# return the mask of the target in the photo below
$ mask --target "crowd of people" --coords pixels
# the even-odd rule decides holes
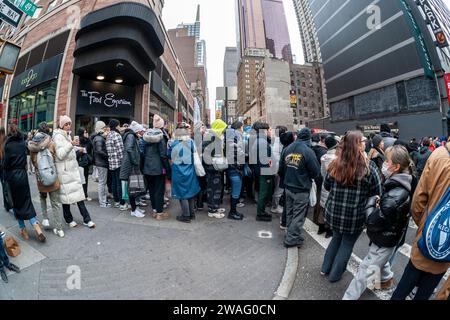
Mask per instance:
[[[152,127],[134,122],[123,127],[118,120],[113,119],[107,124],[99,120],[92,135],[83,127],[72,137],[72,120],[66,116],[60,117],[57,129],[53,133],[46,123],[41,123],[36,133],[27,138],[12,122],[7,131],[0,129],[1,182],[3,186],[4,208],[18,220],[20,236],[26,241],[30,238],[24,221],[31,224],[40,243],[47,241],[42,228],[52,230],[57,237],[64,237],[63,220],[71,229],[78,226],[71,213],[70,205],[77,205],[86,228],[96,228],[84,201],[92,201],[87,191],[90,173],[98,183],[98,204],[100,208],[113,208],[129,212],[132,217],[143,220],[147,215],[147,201],[150,200],[152,218],[161,221],[170,219],[168,208],[170,199],[179,201],[180,207],[176,220],[182,223],[191,223],[206,207],[208,218],[241,221],[246,217],[239,210],[251,202],[257,204],[256,221],[268,222],[279,215],[280,228],[285,230],[284,247],[289,248],[302,247],[305,240],[302,231],[309,210],[312,206],[313,222],[318,225],[318,234],[331,239],[319,273],[331,282],[341,281],[355,244],[365,229],[370,240],[368,252],[343,298],[349,300],[360,299],[375,268],[379,271],[378,287],[382,289],[394,288],[394,275],[391,266],[400,247],[404,244],[410,218],[419,226],[409,263],[391,299],[405,299],[416,288],[414,299],[429,299],[450,266],[448,259],[436,260],[429,256],[421,243],[429,213],[437,208],[447,211],[450,200],[450,139],[422,138],[419,145],[414,138],[407,143],[394,138],[387,125],[382,125],[380,133],[365,137],[361,131],[349,131],[342,137],[329,133],[313,133],[308,127],[292,133],[282,126],[271,128],[267,123],[257,122],[250,127],[237,120],[230,126],[218,118],[208,129],[201,121],[192,127],[186,123],[179,123],[171,136],[162,117],[155,114]],[[40,196],[42,223],[38,219],[32,202],[29,184],[27,154],[33,167]],[[7,281],[4,267],[20,273],[19,267],[10,263],[0,245],[0,276]],[[439,252],[450,251],[450,229],[447,221],[447,237],[440,240]],[[142,176],[142,187],[139,193],[131,189],[132,180],[139,180]],[[448,280],[438,297],[447,299],[450,289]],[[224,209],[224,197],[230,193],[230,209]],[[50,198],[51,216],[46,202]]]

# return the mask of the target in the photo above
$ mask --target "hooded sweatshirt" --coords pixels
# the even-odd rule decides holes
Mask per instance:
[[[415,163],[418,175],[419,180],[420,179],[426,164],[428,160],[432,153],[427,146],[422,146],[414,159],[414,163]]]

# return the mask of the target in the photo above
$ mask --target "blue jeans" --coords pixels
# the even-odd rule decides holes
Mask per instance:
[[[2,268],[8,266],[9,266],[10,262],[8,257],[4,248],[3,241],[0,237],[1,244],[0,242],[0,268]]]
[[[35,216],[34,218],[33,218],[29,220],[28,220],[33,227],[35,224],[39,224],[39,222]],[[19,227],[20,229],[24,229],[25,227],[25,221],[23,220],[18,220]]]
[[[242,186],[242,178],[239,173],[233,173],[229,175],[229,179],[231,183],[231,197],[234,199],[239,199],[240,197]]]
[[[436,275],[426,272],[420,270],[415,267],[410,260],[398,285],[391,298],[391,300],[405,300],[408,295],[410,294],[414,287],[418,287],[417,293],[415,295],[413,300],[428,300],[431,296],[445,274],[445,273],[440,274]]]
[[[333,229],[333,236],[331,241],[326,251],[323,264],[321,270],[323,274],[329,275],[329,282],[336,282],[340,280],[346,269],[348,262],[349,261],[355,244],[361,233],[351,234],[344,234],[337,231]]]

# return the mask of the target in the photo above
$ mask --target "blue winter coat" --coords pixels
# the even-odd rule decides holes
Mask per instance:
[[[177,140],[169,142],[168,158],[172,160],[172,199],[187,200],[195,197],[200,191],[200,187],[195,170],[192,152],[196,152],[194,143],[191,139]]]

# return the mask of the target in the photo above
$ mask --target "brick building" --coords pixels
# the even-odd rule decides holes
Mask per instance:
[[[6,125],[6,120],[15,120],[23,131],[34,130],[41,121],[46,121],[56,126],[58,117],[64,114],[71,115],[77,129],[81,124],[91,131],[95,121],[117,118],[123,123],[134,120],[144,123],[151,123],[154,114],[159,114],[169,123],[169,130],[175,122],[188,119],[190,115],[182,113],[183,107],[187,110],[193,109],[193,97],[185,76],[161,19],[163,0],[131,0],[126,2],[114,0],[54,0],[56,1],[37,1],[38,9],[33,17],[24,17],[18,29],[1,28],[0,33],[22,47],[15,74],[5,79],[2,99],[7,108],[1,123]]]

